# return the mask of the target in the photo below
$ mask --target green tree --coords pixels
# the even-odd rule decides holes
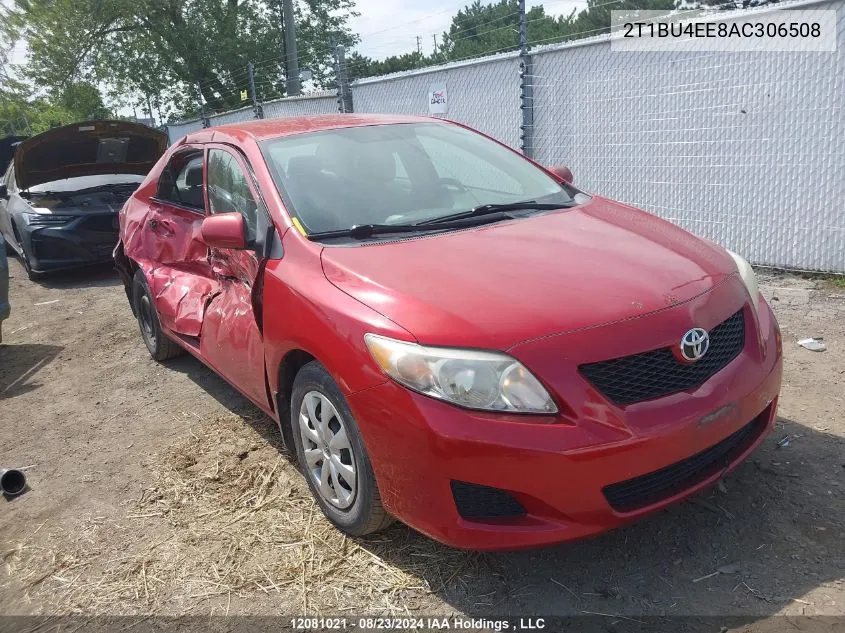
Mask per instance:
[[[450,60],[460,59],[517,49],[518,45],[519,14],[517,0],[500,0],[496,3],[484,4],[479,0],[472,2],[454,16],[448,32],[444,33],[442,50]],[[543,6],[534,6],[526,14],[527,34],[529,43],[549,41],[557,37],[562,37],[570,32],[570,17],[554,17],[546,14]]]
[[[69,83],[62,91],[57,100],[57,104],[80,120],[89,119],[109,119],[115,115],[104,105],[100,91],[93,84],[86,82]]]
[[[350,81],[365,77],[385,75],[425,67],[439,62],[432,56],[425,56],[415,50],[409,53],[388,57],[383,60],[374,60],[355,52],[347,57],[347,73]]]
[[[481,0],[476,0],[453,16],[449,31],[443,34],[443,52],[450,61],[518,49],[519,16],[517,0],[503,0],[485,5]],[[526,13],[527,41],[529,46],[533,46],[593,36],[610,32],[611,10],[672,10],[677,0],[588,0],[587,8],[579,12],[557,17],[547,14],[543,5],[534,6]]]
[[[574,17],[571,21],[571,31],[565,39],[576,39],[595,36],[610,31],[611,17],[611,11],[661,10],[670,11],[674,9],[676,4],[676,0],[620,0],[610,3],[606,0],[587,0],[588,6]]]
[[[51,128],[82,120],[113,118],[113,113],[104,106],[100,93],[96,87],[89,83],[81,82],[69,84],[58,94],[33,94],[26,84],[18,80],[8,77],[0,89],[0,136],[11,134],[36,134]]]
[[[284,44],[280,0],[14,0],[1,18],[7,33],[15,33],[29,44],[30,60],[24,70],[26,78],[60,93],[68,84],[85,81],[106,85],[110,96],[126,104],[141,104],[146,108],[147,98],[160,104],[169,103],[182,112],[196,111],[200,91],[209,110],[224,110],[241,105],[240,92],[248,87],[246,65],[252,61],[258,69],[262,96],[268,98],[284,94]],[[332,74],[331,42],[353,45],[355,40],[345,23],[352,14],[354,0],[296,0],[297,43],[301,66],[310,67],[319,83]]]

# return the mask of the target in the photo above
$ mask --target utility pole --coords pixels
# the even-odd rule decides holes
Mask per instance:
[[[437,59],[436,58],[438,49],[437,40],[437,36],[436,34],[437,33],[433,34],[433,58]]]
[[[352,94],[348,79],[345,58],[345,47],[338,44],[335,48],[336,78],[337,84],[337,99],[339,112],[344,113],[353,113],[353,109]]]
[[[293,0],[282,0],[285,46],[286,60],[285,58],[286,78],[286,86],[287,96],[295,96],[300,94],[300,87],[298,57],[297,51],[295,23],[293,4]]]
[[[522,115],[521,136],[521,147],[523,154],[530,158],[533,157],[533,129],[534,125],[533,108],[533,61],[529,52],[527,37],[527,25],[525,0],[518,0],[519,14],[519,30],[518,34],[519,40],[520,62],[519,72],[520,76],[520,96]]]
[[[250,61],[247,68],[249,83],[249,91],[254,113],[254,118],[259,119],[263,119],[263,109],[257,100],[255,83],[254,72],[254,65]]]

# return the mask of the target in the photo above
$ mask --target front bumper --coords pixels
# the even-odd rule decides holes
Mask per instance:
[[[759,318],[748,303],[744,309],[754,325],[746,330],[745,349],[735,360],[695,390],[620,408],[597,396],[582,378],[578,385],[551,385],[559,399],[564,391],[562,414],[554,418],[530,418],[463,410],[411,392],[391,382],[350,395],[348,401],[364,436],[386,509],[407,524],[441,542],[458,547],[483,550],[524,548],[581,538],[606,531],[672,504],[715,482],[744,459],[770,431],[775,418],[782,373],[780,333],[768,305],[761,299]],[[714,468],[701,470],[684,488],[628,512],[613,509],[603,489],[672,466],[727,440],[754,419],[759,425]],[[526,510],[523,516],[467,519],[459,513],[452,488],[453,482],[465,482],[506,491]],[[698,308],[692,303],[676,310],[704,313],[703,297]],[[512,350],[518,358],[531,359],[531,349],[522,355]]]
[[[111,262],[114,248],[118,241],[119,233],[116,213],[81,215],[65,225],[55,227],[33,226],[25,225],[19,228],[21,240],[33,272],[49,272]]]

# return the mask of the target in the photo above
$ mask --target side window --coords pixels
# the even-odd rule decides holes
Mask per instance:
[[[207,182],[209,206],[210,213],[238,212],[244,217],[247,230],[247,239],[249,243],[256,237],[257,205],[250,189],[247,178],[234,156],[227,151],[219,149],[211,149],[208,154],[208,167]]]
[[[184,206],[199,210],[204,209],[203,192],[203,158],[202,154],[175,156],[161,177],[158,196],[162,199]]]

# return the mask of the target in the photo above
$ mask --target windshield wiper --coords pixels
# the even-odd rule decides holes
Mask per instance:
[[[439,224],[467,218],[478,217],[492,214],[523,210],[555,210],[574,206],[573,202],[559,203],[538,203],[534,201],[523,201],[525,202],[480,205],[468,211],[448,215],[419,222],[417,225],[424,225]]]
[[[481,217],[463,217],[441,222],[436,224],[425,222],[410,224],[368,224],[356,225],[350,228],[311,233],[306,236],[309,240],[330,239],[344,237],[350,237],[356,239],[365,239],[378,235],[398,233],[411,233],[437,231],[453,228],[465,228],[499,221],[505,219],[511,219],[504,213],[492,213]]]

